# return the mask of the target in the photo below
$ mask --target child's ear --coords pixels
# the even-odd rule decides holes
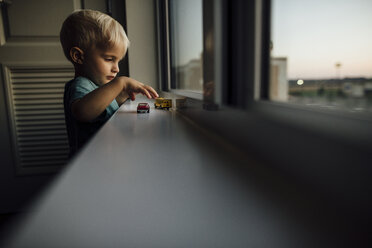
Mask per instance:
[[[80,48],[76,47],[72,47],[70,50],[70,56],[72,60],[74,63],[83,64],[84,57],[84,53]]]

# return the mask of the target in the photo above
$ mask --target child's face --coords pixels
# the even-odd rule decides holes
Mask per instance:
[[[83,65],[84,71],[87,77],[89,78],[98,85],[103,85],[109,82],[114,79],[119,71],[119,67],[118,64],[125,54],[124,46],[117,46],[105,50],[97,49],[93,49],[87,53],[86,53]]]

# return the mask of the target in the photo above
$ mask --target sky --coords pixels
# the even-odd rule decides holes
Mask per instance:
[[[271,32],[273,45],[272,57],[287,57],[287,78],[292,79],[350,77],[372,77],[372,0],[272,0],[272,28]],[[338,70],[334,64],[341,63],[341,67]]]
[[[199,58],[203,48],[202,18],[202,0],[176,0],[172,2],[171,10],[172,15],[171,20],[174,25],[172,32],[174,32],[173,39],[174,37],[173,43],[176,47],[173,54],[178,65],[183,65],[190,61],[191,59],[195,59]]]

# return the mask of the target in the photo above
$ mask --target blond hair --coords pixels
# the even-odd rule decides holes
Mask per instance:
[[[124,30],[121,24],[111,17],[101,12],[93,10],[78,10],[69,15],[63,23],[60,33],[60,39],[66,58],[72,62],[70,55],[70,51],[72,47],[78,47],[87,53],[91,49],[107,49],[119,45],[123,45],[126,52],[130,43]]]

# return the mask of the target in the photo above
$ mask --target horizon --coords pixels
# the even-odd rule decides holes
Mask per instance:
[[[372,77],[345,77],[343,78],[289,78],[286,80],[291,81],[296,81],[301,80],[306,81],[318,81],[325,80],[323,81],[332,80],[338,81],[347,80],[355,80],[359,79],[364,80],[371,80],[372,82]]]

